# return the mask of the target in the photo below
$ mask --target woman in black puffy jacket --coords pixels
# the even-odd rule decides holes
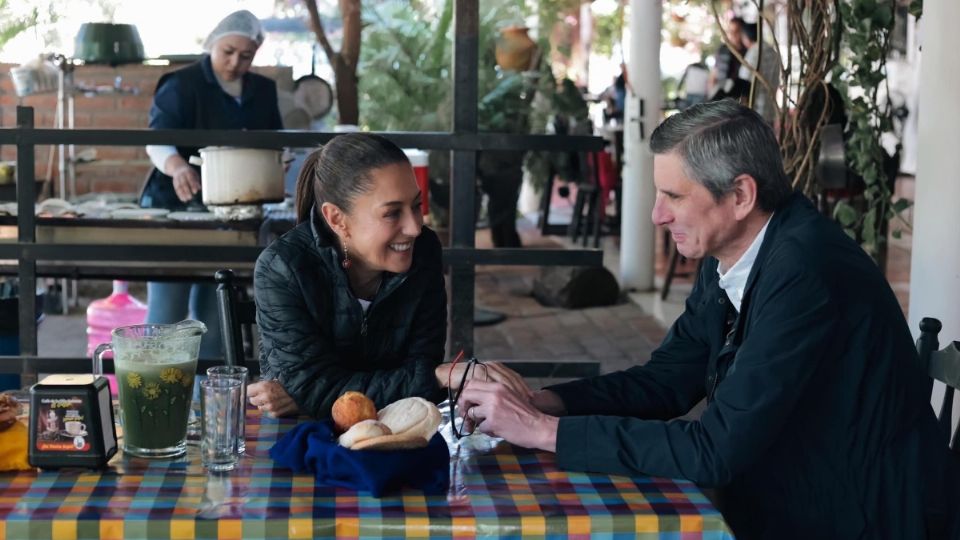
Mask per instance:
[[[415,396],[442,401],[448,380],[458,384],[465,364],[458,364],[451,375],[450,364],[443,364],[447,314],[441,244],[435,232],[423,226],[419,191],[412,168],[404,152],[386,139],[372,134],[355,133],[338,136],[306,159],[297,182],[298,225],[271,245],[258,258],[254,278],[258,325],[261,335],[261,371],[265,380],[248,387],[249,401],[272,415],[304,414],[318,418],[328,417],[333,403],[346,390],[362,391],[380,407],[401,398]],[[505,382],[523,392],[530,392],[519,375],[494,362],[478,374]]]

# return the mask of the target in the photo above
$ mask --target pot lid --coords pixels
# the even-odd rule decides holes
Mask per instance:
[[[314,119],[318,119],[322,118],[328,114],[332,108],[333,104],[333,90],[329,83],[325,80],[315,75],[305,75],[295,81],[293,96],[295,105],[302,109]]]

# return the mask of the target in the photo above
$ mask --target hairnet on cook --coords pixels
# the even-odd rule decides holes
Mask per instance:
[[[221,20],[205,40],[203,46],[204,51],[209,52],[217,41],[223,37],[230,35],[240,35],[248,38],[256,43],[258,47],[264,42],[264,36],[261,24],[257,17],[247,10],[240,10],[230,14]]]

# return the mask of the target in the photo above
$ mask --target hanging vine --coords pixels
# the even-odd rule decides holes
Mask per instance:
[[[883,257],[888,223],[910,204],[904,199],[893,201],[893,183],[886,166],[889,159],[881,143],[881,136],[892,129],[892,113],[886,90],[886,61],[889,52],[896,0],[844,0],[839,4],[843,43],[846,50],[833,72],[833,81],[844,97],[850,119],[845,147],[848,167],[864,181],[864,203],[862,208],[841,201],[835,208],[834,216],[851,236],[858,239],[866,251],[875,257]]]
[[[795,187],[813,198],[819,192],[815,174],[822,130],[832,116],[831,83],[842,98],[849,121],[845,129],[845,151],[847,164],[852,174],[862,178],[865,188],[858,204],[840,200],[834,208],[834,218],[874,257],[882,257],[888,223],[910,204],[904,200],[892,201],[892,183],[885,165],[890,162],[881,144],[881,136],[892,128],[891,110],[886,95],[886,62],[894,20],[895,0],[785,0],[774,5],[786,10],[787,30],[786,47],[782,48],[775,38],[772,45],[760,41],[760,46],[788,51],[779,80],[766,80],[758,66],[751,66],[735,51],[731,51],[753,74],[751,96],[761,90],[769,96],[779,95],[775,127],[781,146],[785,168]],[[763,0],[754,0],[761,22],[760,28],[772,28],[770,20],[777,15],[765,11]],[[911,11],[916,14],[922,10],[921,0],[913,0]],[[721,21],[716,6],[720,0],[711,3],[718,26]]]
[[[790,77],[783,90],[778,136],[780,140],[785,169],[795,188],[812,197],[817,189],[815,178],[815,167],[819,150],[821,129],[828,121],[832,112],[826,78],[836,64],[839,47],[838,15],[835,0],[788,0],[786,7],[788,24],[787,46],[789,50],[796,51],[797,55],[787,55],[785,71]],[[791,118],[786,115],[789,103],[795,111]],[[793,65],[794,56],[799,60],[798,65]]]

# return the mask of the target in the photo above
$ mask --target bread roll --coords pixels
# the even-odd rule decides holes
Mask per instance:
[[[381,451],[414,449],[428,447],[428,440],[415,435],[402,434],[400,435],[388,435],[364,440],[356,443],[351,449],[355,451],[366,450],[376,450]]]
[[[441,421],[441,415],[439,409],[431,402],[419,397],[414,397],[399,400],[380,410],[377,418],[397,435],[413,435],[429,440],[437,430]]]
[[[356,444],[363,441],[386,435],[390,435],[392,432],[389,427],[376,420],[368,419],[359,422],[355,424],[338,438],[338,443],[345,448],[351,448]]]
[[[339,397],[333,404],[331,413],[335,429],[337,433],[344,433],[356,424],[364,420],[377,419],[377,414],[376,407],[372,400],[360,392],[352,391],[348,391]]]

